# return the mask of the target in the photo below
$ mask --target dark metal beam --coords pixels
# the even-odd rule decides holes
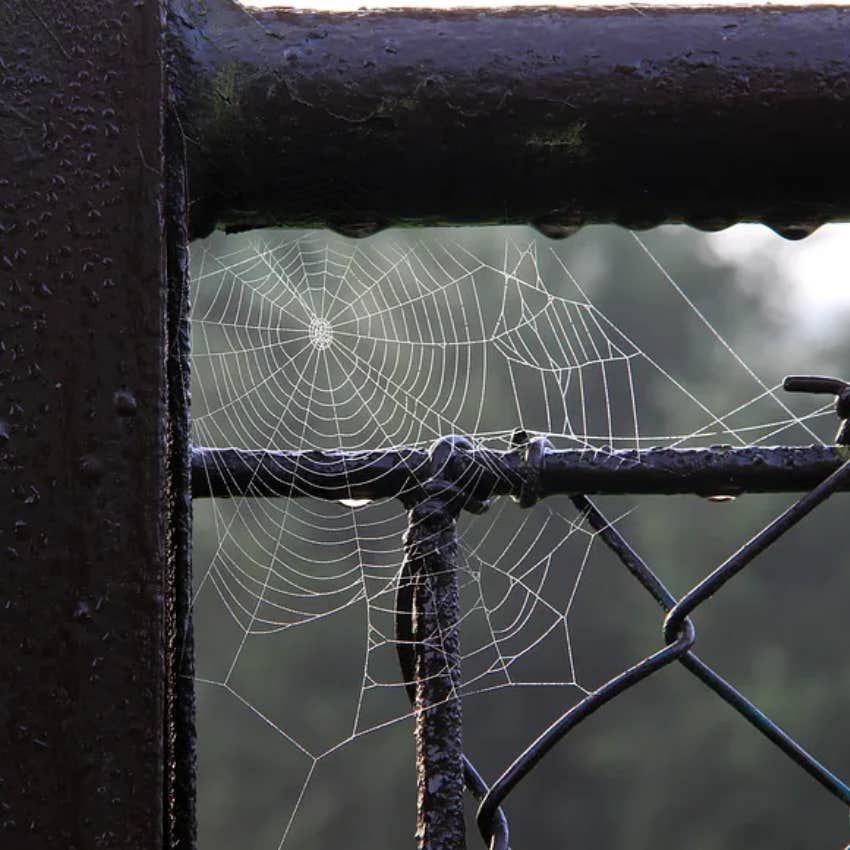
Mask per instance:
[[[187,547],[186,473],[187,433],[176,418],[186,417],[177,361],[179,321],[168,322],[168,260],[176,272],[180,262],[165,235],[179,236],[180,210],[170,204],[165,174],[164,121],[166,112],[164,6],[161,1],[83,0],[74,3],[8,0],[0,8],[0,394],[0,845],[17,850],[123,847],[151,850],[190,845],[185,816],[190,789],[178,787],[179,738],[189,720],[175,721],[176,590]],[[169,528],[173,508],[181,528]]]
[[[234,230],[271,225],[325,225],[359,236],[391,224],[535,223],[554,236],[587,222],[615,222],[638,229],[667,221],[685,221],[710,230],[741,220],[762,220],[789,236],[801,236],[823,221],[850,217],[850,120],[850,8],[825,5],[677,8],[632,4],[602,8],[517,8],[497,10],[405,10],[335,13],[243,9],[230,0],[174,0],[170,24],[181,123],[187,137],[192,193],[192,233],[200,237],[216,226]]]
[[[166,769],[165,800],[168,831],[166,850],[194,850],[196,843],[196,746],[194,672],[194,639],[192,613],[192,522],[190,440],[190,324],[187,195],[184,141],[173,112],[169,109],[166,120],[166,237],[168,282],[166,367],[168,416],[166,427],[168,498],[166,521],[166,538],[168,571],[164,596],[166,607]]]
[[[558,494],[695,494],[703,496],[736,495],[746,492],[799,492],[811,490],[841,465],[847,456],[847,448],[826,446],[759,448],[718,447],[697,449],[653,449],[642,451],[555,450],[546,453],[535,486],[540,497]],[[401,498],[410,503],[417,499],[417,491],[430,475],[429,453],[421,448],[365,452],[274,452],[197,448],[192,450],[192,490],[195,498],[249,496],[308,496],[327,500]],[[492,496],[519,495],[527,475],[521,451],[457,451],[441,477],[454,481],[463,492],[480,502]]]

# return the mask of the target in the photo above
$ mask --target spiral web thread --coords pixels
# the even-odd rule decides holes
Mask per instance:
[[[660,284],[740,375],[748,393],[729,410],[715,410],[596,307],[569,266],[564,248],[521,231],[497,244],[478,235],[421,239],[389,234],[358,243],[320,232],[267,232],[252,234],[232,248],[226,240],[193,247],[194,441],[197,445],[251,449],[368,449],[429,445],[445,434],[464,434],[480,445],[507,449],[514,427],[547,434],[557,448],[605,449],[788,442],[796,436],[820,443],[810,420],[831,414],[827,405],[797,417],[778,394],[779,386],[761,380],[706,318],[637,234],[634,260],[651,264]],[[221,692],[244,723],[265,725],[280,743],[268,758],[287,760],[287,776],[298,776],[284,801],[279,795],[272,845],[289,847],[316,768],[362,738],[410,717],[395,659],[393,625],[405,516],[397,502],[349,503],[255,497],[248,492],[204,505],[215,544],[196,565],[195,615],[200,627],[198,684]],[[526,512],[501,499],[486,515],[464,518],[460,525],[464,699],[498,699],[498,690],[522,688],[563,688],[586,694],[595,684],[583,682],[571,635],[571,612],[597,538],[567,506],[550,500]],[[282,704],[266,695],[257,668],[321,628],[328,641],[344,640],[352,665],[350,716],[322,722],[292,696]],[[661,385],[687,425],[677,434],[644,433],[642,413]],[[216,635],[205,648],[203,634]]]

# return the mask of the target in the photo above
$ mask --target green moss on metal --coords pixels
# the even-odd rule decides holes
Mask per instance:
[[[240,71],[237,63],[228,63],[220,66],[214,73],[211,80],[211,116],[217,125],[237,119],[239,110],[239,81]]]
[[[528,144],[533,147],[557,149],[573,158],[578,159],[586,157],[590,153],[586,136],[587,123],[583,121],[576,121],[564,128],[559,128],[550,132],[538,133],[530,137]]]

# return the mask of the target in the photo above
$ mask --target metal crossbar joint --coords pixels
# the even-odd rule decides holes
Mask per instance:
[[[519,470],[520,480],[512,495],[515,502],[522,508],[531,508],[541,499],[541,492],[540,483],[542,476],[546,452],[553,449],[552,444],[548,438],[544,436],[531,437],[525,429],[518,428],[513,431],[511,439],[511,446],[521,452],[522,463]]]
[[[457,515],[462,509],[477,514],[485,512],[490,506],[493,489],[491,476],[484,475],[485,470],[474,462],[475,445],[468,437],[456,435],[449,435],[434,442],[428,453],[428,462],[424,467],[427,476],[422,480],[422,467],[410,470],[410,479],[413,484],[400,494],[400,499],[409,511],[415,506],[420,511],[429,503],[437,503],[437,510],[447,510]]]

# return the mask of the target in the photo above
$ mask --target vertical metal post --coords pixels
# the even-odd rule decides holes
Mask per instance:
[[[409,510],[409,526],[405,540],[405,570],[413,582],[413,630],[415,661],[415,685],[417,796],[417,839],[419,850],[460,850],[465,847],[462,735],[461,730],[459,625],[460,608],[455,559],[457,550],[456,528],[457,510],[451,503],[437,498],[427,498]]]
[[[187,720],[175,721],[177,617],[183,616],[176,598],[187,553],[188,485],[185,396],[179,386],[179,325],[169,322],[168,265],[181,265],[166,243],[182,238],[166,219],[181,213],[169,207],[165,151],[164,3],[160,0],[79,0],[75,2],[10,0],[0,5],[0,318],[0,683],[0,845],[18,850],[123,846],[147,850],[191,846],[177,812],[187,812],[191,789],[177,790]]]
[[[166,124],[166,205],[168,296],[167,315],[167,381],[168,393],[167,446],[169,490],[167,533],[166,626],[166,773],[164,793],[168,850],[194,850],[197,835],[195,802],[196,752],[194,673],[194,640],[192,614],[192,517],[190,431],[190,334],[189,267],[185,141],[174,110],[170,108]]]

